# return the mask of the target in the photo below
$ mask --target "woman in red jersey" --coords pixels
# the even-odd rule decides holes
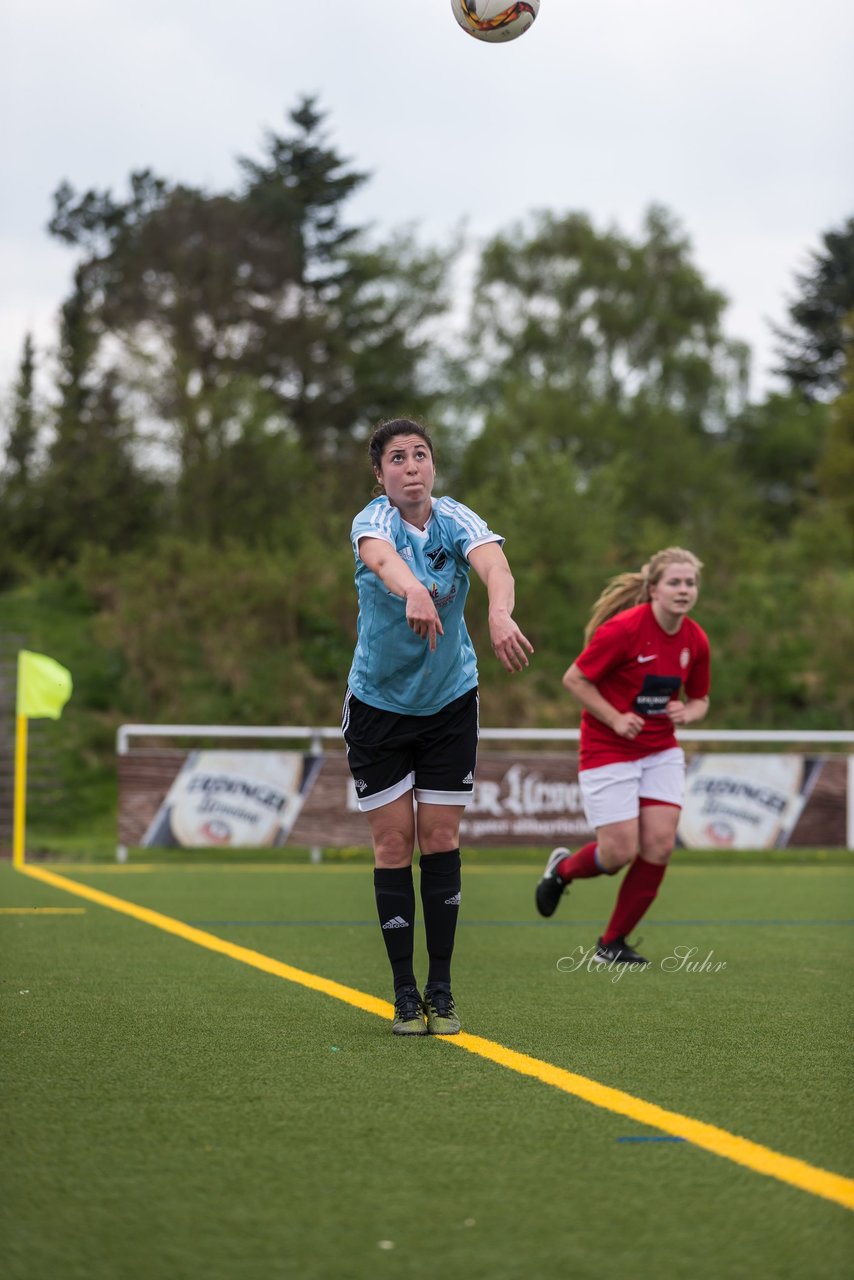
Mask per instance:
[[[536,906],[542,916],[552,916],[569,882],[605,874],[613,875],[628,864],[609,923],[597,943],[595,958],[603,963],[647,963],[625,940],[653,903],[673,850],[684,789],[685,761],[674,730],[702,719],[707,712],[710,681],[710,647],[703,629],[687,616],[697,600],[701,562],[690,551],[669,547],[655,554],[640,572],[621,575],[609,583],[594,607],[585,634],[585,648],[563,676],[563,684],[582,705],[579,778],[586,814],[597,838],[573,854],[566,848],[553,849],[536,890]]]

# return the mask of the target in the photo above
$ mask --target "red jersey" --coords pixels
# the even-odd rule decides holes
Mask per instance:
[[[685,616],[678,632],[670,636],[657,622],[650,602],[621,611],[599,627],[575,662],[582,673],[620,713],[632,711],[644,717],[645,725],[635,739],[624,739],[585,709],[581,715],[580,770],[654,754],[678,745],[672,723],[666,713],[667,703],[678,696],[682,687],[688,699],[706,697],[710,687],[710,651],[708,639],[700,625]]]

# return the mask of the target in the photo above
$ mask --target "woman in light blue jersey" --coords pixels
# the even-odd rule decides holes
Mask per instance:
[[[406,418],[381,423],[369,442],[371,463],[382,493],[356,516],[351,530],[359,605],[356,647],[348,681],[342,724],[359,805],[369,822],[375,858],[374,884],[379,919],[394,978],[395,1015],[391,1030],[397,1035],[453,1034],[461,1030],[451,990],[450,966],[460,899],[459,823],[473,790],[478,738],[477,664],[464,616],[471,566],[486,585],[492,650],[510,674],[526,668],[533,647],[513,620],[514,580],[502,548],[503,540],[473,511],[448,497],[432,498],[435,475],[433,445],[424,427]],[[423,1000],[413,970],[415,897],[411,863],[416,843],[420,851],[421,896],[429,966]]]

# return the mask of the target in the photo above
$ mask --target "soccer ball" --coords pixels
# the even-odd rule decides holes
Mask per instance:
[[[487,42],[504,42],[513,40],[527,31],[534,21],[539,10],[540,0],[516,0],[515,4],[508,0],[451,0],[451,7],[457,22],[467,33],[479,40]]]

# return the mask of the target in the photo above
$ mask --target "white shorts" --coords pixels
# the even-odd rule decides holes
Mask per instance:
[[[638,818],[642,803],[660,803],[681,807],[684,795],[685,759],[683,749],[676,747],[631,761],[617,762],[579,772],[578,777],[588,824],[595,829],[609,824]]]

